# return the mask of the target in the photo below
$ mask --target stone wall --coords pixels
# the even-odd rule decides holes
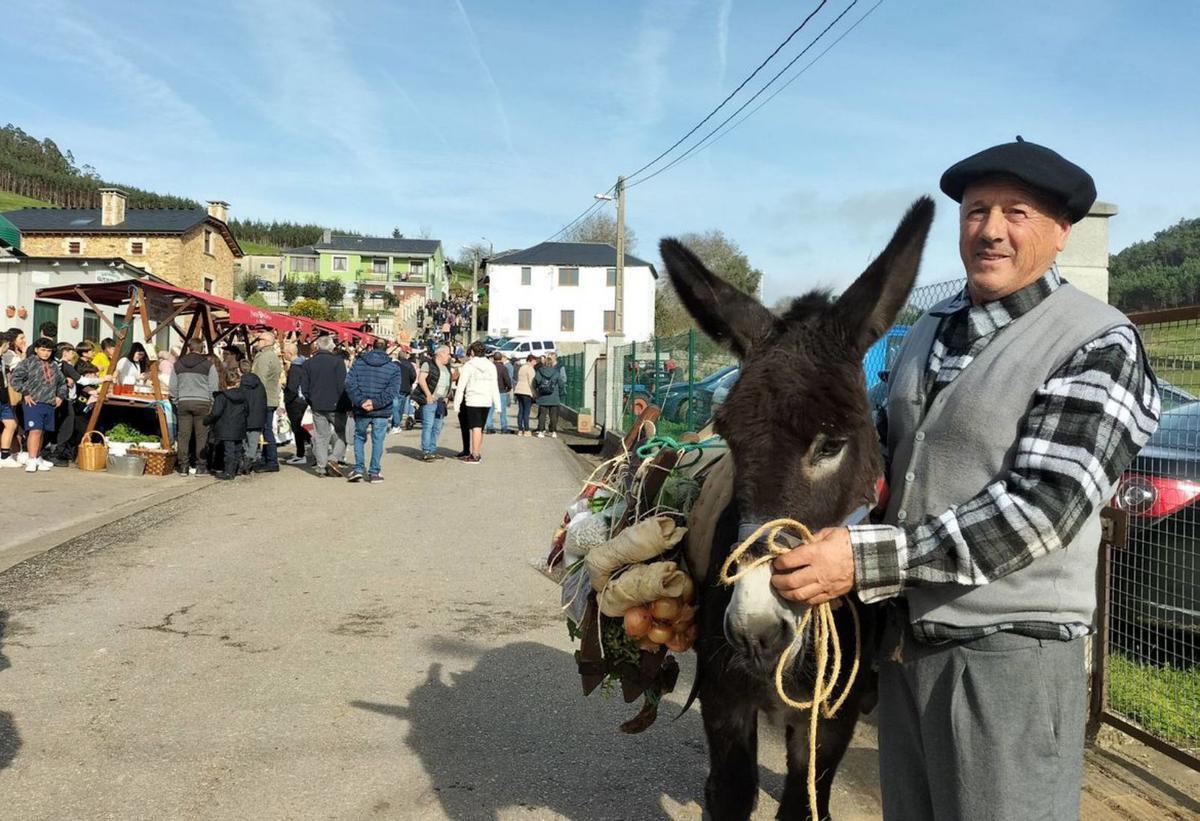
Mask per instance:
[[[179,287],[203,291],[204,277],[213,277],[213,294],[232,299],[234,284],[234,254],[222,234],[210,226],[200,225],[181,237],[176,236],[90,235],[70,236],[22,235],[22,249],[28,256],[73,256],[68,253],[68,241],[76,239],[81,241],[80,257],[119,257],[150,272]],[[211,254],[206,254],[203,249],[205,227],[212,231]],[[134,238],[143,242],[143,254],[132,254],[131,243]]]

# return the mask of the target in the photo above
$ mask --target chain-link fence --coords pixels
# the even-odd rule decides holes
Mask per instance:
[[[956,295],[961,291],[965,283],[964,278],[922,286],[913,290],[906,305],[898,315],[894,324],[868,351],[864,358],[864,371],[869,391],[882,381],[886,381],[886,376],[894,362],[904,338],[914,323],[928,310],[940,302]]]
[[[1158,430],[1122,477],[1114,502],[1128,514],[1127,544],[1112,551],[1109,561],[1107,616],[1109,651],[1106,661],[1108,710],[1142,728],[1154,737],[1195,757],[1200,751],[1200,400],[1200,306],[1134,316],[1159,383],[1163,412]]]
[[[674,435],[704,427],[736,378],[738,367],[736,357],[698,331],[692,330],[686,333],[615,348],[620,382],[609,390],[620,390],[621,430],[625,430],[647,405],[654,404],[663,411],[656,429],[666,435]]]
[[[562,399],[562,403],[567,407],[578,412],[584,407],[584,387],[586,375],[585,370],[585,357],[583,352],[559,356],[559,364],[564,370],[566,378],[566,385]]]

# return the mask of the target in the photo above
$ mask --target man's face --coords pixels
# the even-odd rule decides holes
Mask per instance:
[[[440,365],[446,365],[450,359],[450,354],[448,350],[439,350],[435,356],[435,361]]]
[[[111,359],[116,349],[115,344],[110,346],[103,346],[103,353]]]
[[[1053,207],[1043,196],[1014,180],[994,179],[975,183],[965,189],[960,210],[960,254],[968,279],[968,290],[974,303],[998,299],[1019,290],[1044,274],[1065,246],[1071,226],[1068,220],[1054,211]]]
[[[35,353],[40,360],[45,361],[49,360],[53,352],[52,349],[41,347],[35,348]]]

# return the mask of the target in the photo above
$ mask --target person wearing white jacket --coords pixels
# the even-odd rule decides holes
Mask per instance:
[[[484,430],[489,412],[493,408],[499,408],[501,402],[496,368],[486,355],[484,344],[477,341],[470,346],[468,359],[461,369],[454,396],[454,403],[464,434],[464,448],[459,457],[464,463],[475,464],[481,463],[481,450]]]

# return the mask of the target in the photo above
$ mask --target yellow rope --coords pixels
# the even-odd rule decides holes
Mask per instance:
[[[848,697],[857,676],[861,655],[861,628],[856,607],[849,598],[845,598],[853,619],[855,635],[855,651],[847,682],[841,694],[831,701],[842,663],[841,647],[831,604],[827,602],[807,609],[797,625],[794,639],[781,655],[774,676],[777,695],[787,705],[795,709],[810,711],[807,784],[811,818],[818,818],[816,791],[816,762],[817,730],[819,714],[832,719]],[[805,543],[812,541],[813,535],[804,524],[788,518],[780,518],[765,523],[735,548],[721,567],[718,581],[727,585],[732,584],[755,568],[771,562],[778,556],[787,553],[789,549],[778,544],[776,538],[786,530],[795,531]],[[799,701],[790,697],[784,689],[784,674],[810,622],[812,626],[816,657],[816,673],[811,701]],[[766,533],[768,553],[742,565],[739,560]],[[736,573],[729,573],[736,563],[738,568]],[[832,650],[832,666],[828,666]]]

